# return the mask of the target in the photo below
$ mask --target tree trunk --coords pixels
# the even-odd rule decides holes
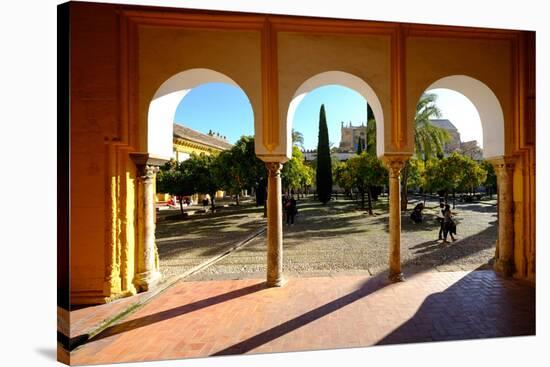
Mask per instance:
[[[183,206],[183,202],[182,204],[183,199],[184,198],[180,196],[179,199],[180,209],[182,217],[184,215]]]
[[[373,215],[372,206],[372,199],[371,201],[372,194],[372,190],[371,185],[368,185],[368,189],[367,193],[368,197],[368,211],[369,215]]]
[[[211,208],[211,212],[214,213],[215,209],[215,191],[214,193],[210,193]]]
[[[404,166],[404,167],[401,172],[402,172],[402,180],[401,185],[402,183],[401,192],[401,208],[402,212],[407,210],[408,198],[407,188],[408,174],[409,162],[407,161]]]
[[[240,196],[238,192],[236,195],[236,205],[239,206],[240,204]]]
[[[455,205],[456,199],[455,191],[453,188],[453,209],[455,209]]]
[[[423,194],[423,203],[425,207],[426,205],[426,192],[424,189]]]

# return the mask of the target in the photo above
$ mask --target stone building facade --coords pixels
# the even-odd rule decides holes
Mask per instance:
[[[344,152],[356,152],[360,143],[362,146],[362,150],[366,150],[366,127],[364,123],[360,123],[362,124],[354,127],[351,122],[346,126],[342,120],[341,125],[341,140],[339,146],[339,151]]]

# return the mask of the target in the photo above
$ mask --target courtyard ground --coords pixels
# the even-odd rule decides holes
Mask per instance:
[[[234,245],[247,239],[265,228],[266,221],[263,217],[263,208],[257,207],[250,201],[245,201],[238,207],[232,203],[224,202],[219,203],[220,207],[215,212],[197,213],[204,207],[200,206],[192,206],[185,209],[185,213],[194,213],[185,217],[180,216],[180,209],[162,210],[157,213],[156,243],[159,253],[160,269],[165,279],[184,274],[212,258],[227,251]]]
[[[365,274],[375,275],[386,270],[388,265],[388,205],[386,197],[381,197],[375,204],[373,217],[359,209],[356,202],[339,198],[324,206],[310,198],[298,200],[298,214],[294,225],[284,225],[283,265],[284,273],[291,277]],[[409,218],[410,210],[402,214],[402,236],[401,257],[404,271],[428,270],[433,271],[455,271],[487,268],[494,255],[497,232],[497,210],[495,201],[476,203],[458,203],[453,211],[456,215],[458,236],[456,242],[443,243],[438,240],[439,225],[436,219],[439,209],[436,200],[427,200],[423,223],[414,225]],[[231,245],[252,236],[265,225],[263,210],[249,203],[240,208],[232,207],[224,208],[217,213],[180,219],[175,210],[157,223],[157,241],[162,269],[165,275],[183,274],[192,267],[211,257],[224,252]],[[192,280],[263,278],[266,271],[266,234],[262,233],[238,250],[187,278]],[[410,197],[409,210],[423,198]]]

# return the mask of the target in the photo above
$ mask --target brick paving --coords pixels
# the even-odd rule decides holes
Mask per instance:
[[[151,300],[145,306],[100,334],[71,353],[71,364],[93,364],[213,356],[217,355],[309,350],[369,346],[382,344],[469,339],[510,336],[531,335],[535,334],[535,288],[529,284],[499,277],[489,270],[480,271],[434,272],[409,273],[407,282],[391,284],[387,283],[384,276],[357,276],[290,278],[286,286],[281,288],[265,288],[262,279],[224,280],[196,282],[179,282]]]
[[[118,314],[134,304],[140,302],[140,300],[148,296],[150,292],[144,292],[135,296],[119,299],[107,304],[83,307],[70,310],[70,334],[73,338],[87,334],[93,331],[105,321],[117,316]]]

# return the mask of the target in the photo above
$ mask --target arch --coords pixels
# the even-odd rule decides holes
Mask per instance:
[[[339,71],[326,71],[311,77],[301,84],[292,97],[287,114],[286,129],[287,137],[287,141],[291,141],[291,134],[294,117],[297,107],[307,94],[317,88],[329,85],[340,85],[351,89],[355,91],[365,98],[372,108],[376,121],[377,155],[381,157],[384,153],[384,119],[382,106],[378,97],[372,87],[362,79],[350,73]],[[287,156],[291,156],[292,144],[287,145]]]
[[[243,90],[236,82],[227,76],[219,72],[209,69],[197,68],[186,70],[174,75],[168,79],[157,89],[149,106],[147,121],[147,151],[151,157],[166,159],[170,159],[172,156],[173,126],[176,110],[179,104],[186,94],[194,88],[202,84],[215,82],[228,84]]]
[[[453,90],[462,94],[472,102],[476,108],[479,114],[481,122],[483,135],[483,157],[487,159],[504,156],[505,152],[505,135],[504,115],[498,99],[492,90],[484,83],[474,78],[464,75],[453,75],[439,79],[430,85],[426,90],[441,88]]]

